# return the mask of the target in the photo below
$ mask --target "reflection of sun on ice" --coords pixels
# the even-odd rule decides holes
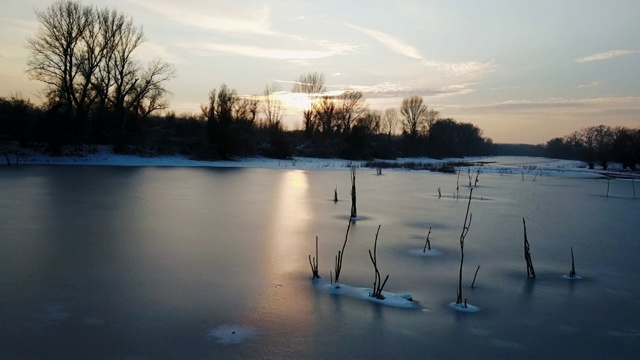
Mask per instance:
[[[291,186],[297,189],[301,189],[306,190],[308,185],[306,176],[304,172],[300,170],[296,170],[296,171],[288,173],[288,181]]]

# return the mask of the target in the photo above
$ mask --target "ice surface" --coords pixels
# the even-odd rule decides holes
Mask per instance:
[[[565,274],[565,275],[562,276],[563,279],[570,280],[578,280],[582,279],[582,277],[578,275],[574,275],[573,277],[570,276]]]
[[[209,335],[217,338],[217,343],[228,345],[233,344],[239,344],[246,340],[252,339],[256,336],[256,332],[253,328],[245,326],[234,324],[230,325],[226,324],[217,327],[210,332]]]
[[[447,307],[455,297],[459,265],[459,235],[467,200],[436,199],[438,186],[448,195],[455,191],[456,175],[387,169],[384,176],[375,176],[375,171],[362,169],[358,181],[358,209],[370,219],[351,227],[341,282],[361,286],[373,285],[372,267],[368,254],[378,224],[383,224],[378,249],[385,273],[392,274],[386,288],[394,292],[411,292],[419,304],[398,297],[379,301],[369,297],[370,289],[342,285],[341,290],[329,289],[329,271],[342,244],[349,212],[347,168],[327,159],[306,162],[259,160],[278,169],[157,168],[141,159],[141,168],[72,166],[20,166],[1,172],[3,215],[0,288],[3,346],[0,358],[118,358],[211,358],[328,358],[517,358],[521,359],[584,358],[627,358],[640,352],[637,318],[633,316],[640,293],[639,226],[640,201],[619,198],[612,195],[632,196],[631,181],[611,181],[611,197],[605,198],[607,180],[564,178],[576,163],[536,163],[524,158],[498,158],[492,168],[504,167],[504,175],[481,173],[479,186],[472,194],[493,201],[472,201],[473,222],[465,247],[464,287],[470,302],[483,308],[478,314],[463,314]],[[522,217],[526,217],[538,279],[527,280],[522,257]],[[315,236],[319,236],[320,270],[325,280],[316,287],[309,282],[308,254],[315,256]],[[580,281],[565,280],[568,246],[579,249]],[[558,166],[557,177],[520,175],[520,168],[529,162],[536,166]],[[421,251],[430,225],[437,236],[432,245],[443,255],[424,259],[410,249]],[[478,263],[480,288],[468,289]],[[328,200],[337,184],[343,199],[336,204]],[[395,299],[420,311],[386,306]],[[326,164],[329,171],[304,170]],[[251,167],[247,159],[233,165]],[[332,295],[330,290],[349,294]]]
[[[619,337],[637,338],[640,337],[640,331],[639,331],[635,329],[624,329],[620,330],[608,330],[607,333],[608,336]]]
[[[428,249],[424,252],[423,249],[411,249],[409,252],[411,255],[425,257],[434,257],[442,255],[442,252],[436,249]]]

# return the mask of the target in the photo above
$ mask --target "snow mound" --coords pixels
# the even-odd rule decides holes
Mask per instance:
[[[218,339],[217,343],[228,345],[233,344],[239,344],[246,340],[252,339],[256,336],[256,332],[254,328],[238,325],[221,325],[211,331],[209,335],[214,337]]]
[[[460,304],[453,302],[449,304],[449,307],[459,312],[472,313],[479,312],[480,308],[470,304],[467,304],[466,306],[462,303]]]
[[[343,295],[348,296],[362,300],[366,300],[371,302],[393,307],[411,309],[418,308],[418,304],[413,299],[411,294],[397,294],[385,291],[381,292],[385,299],[380,299],[369,296],[372,292],[371,288],[356,287],[340,283],[329,284],[325,281],[316,281],[314,282],[317,288],[322,291],[335,295]]]

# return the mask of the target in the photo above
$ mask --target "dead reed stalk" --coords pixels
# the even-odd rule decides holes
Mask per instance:
[[[375,236],[373,255],[370,249],[369,252],[370,259],[374,267],[374,271],[375,273],[374,278],[374,282],[372,290],[370,296],[380,300],[384,300],[385,298],[382,292],[385,285],[389,277],[387,274],[383,282],[380,273],[377,266],[377,242],[380,229],[382,225],[379,225]]]
[[[349,220],[342,249],[338,251],[338,254],[335,259],[335,283],[339,283],[339,279],[342,267],[344,253],[348,238],[350,228],[351,224],[351,221]]]
[[[457,293],[456,304],[463,304],[462,281],[462,275],[464,256],[464,242],[469,230],[471,224],[472,218],[472,214],[469,213],[470,205],[472,197],[473,188],[471,188],[465,217],[462,231],[460,237],[460,243],[461,255],[459,271],[459,277]],[[465,300],[465,308],[466,306],[466,298]]]
[[[527,271],[527,276],[531,278],[535,278],[536,277],[534,268],[532,262],[530,247],[527,236],[526,225],[525,219],[523,217],[524,235],[524,255],[526,263]]]

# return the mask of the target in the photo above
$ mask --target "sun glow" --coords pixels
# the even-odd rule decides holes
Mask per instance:
[[[317,100],[314,99],[307,94],[303,93],[285,93],[279,95],[279,98],[282,103],[284,108],[288,109],[297,110],[309,110]]]

